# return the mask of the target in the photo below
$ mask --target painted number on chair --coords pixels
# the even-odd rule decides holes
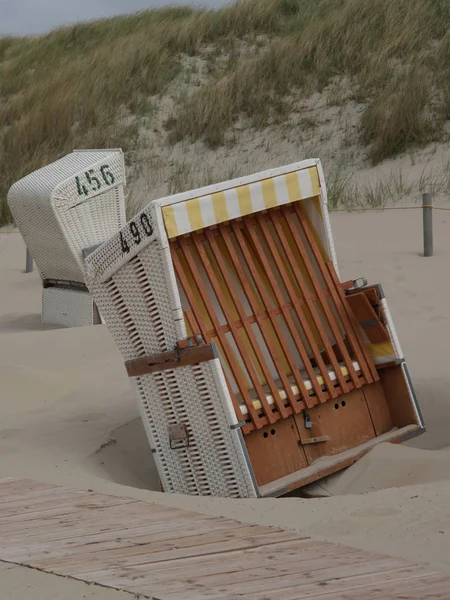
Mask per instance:
[[[115,183],[115,178],[113,174],[110,170],[109,165],[107,164],[100,166],[99,170],[91,169],[87,170],[83,175],[74,177],[75,179],[77,190],[79,196],[86,196],[101,189],[103,187],[109,187]]]
[[[153,227],[147,214],[146,213],[142,213],[129,222],[128,229],[130,236],[131,240],[135,245],[139,245],[146,237],[151,237],[154,231]],[[121,230],[120,235],[121,246],[123,254],[128,254],[131,250],[128,242]]]

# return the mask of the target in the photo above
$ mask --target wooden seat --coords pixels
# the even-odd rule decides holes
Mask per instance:
[[[284,389],[280,380],[275,380],[275,384],[277,388],[279,398],[285,402],[285,407],[289,406],[288,401],[288,395]],[[300,372],[306,389],[312,398],[315,394],[313,386],[306,372]],[[299,389],[295,382],[294,377],[290,376],[288,380],[290,384],[290,392],[300,401],[301,397]],[[271,405],[274,411],[278,409],[274,405],[275,401],[273,395],[271,394],[267,385],[262,387],[266,394],[265,398],[270,407]],[[261,410],[262,406],[258,398],[255,390],[248,390],[252,399],[252,403],[255,410]],[[315,368],[314,370],[318,384],[323,391],[325,391],[325,383],[319,369]],[[343,362],[339,364],[341,373],[345,378],[348,384],[350,382],[348,369]],[[248,415],[248,410],[241,396],[237,393],[237,398],[243,415]],[[331,381],[336,383],[337,379],[336,373],[328,366],[328,373]],[[357,361],[353,361],[353,366],[358,375],[362,372]]]

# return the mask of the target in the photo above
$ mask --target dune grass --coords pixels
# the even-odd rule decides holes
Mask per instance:
[[[136,147],[139,123],[132,115],[146,116],[149,97],[162,96],[183,68],[183,56],[210,55],[209,77],[178,102],[171,118],[171,140],[203,140],[212,147],[222,144],[227,130],[240,118],[247,117],[256,128],[289,115],[291,91],[307,95],[326,86],[336,76],[348,76],[359,99],[367,105],[361,121],[361,138],[368,146],[374,163],[414,144],[422,144],[441,136],[443,122],[450,117],[450,2],[446,0],[280,0],[243,0],[217,11],[182,8],[161,9],[64,28],[39,37],[0,39],[0,225],[10,220],[5,200],[8,188],[16,179],[78,147],[120,146],[130,153]]]
[[[241,58],[210,85],[198,90],[182,103],[175,129],[176,140],[188,137],[194,141],[202,137],[213,146],[222,144],[224,132],[242,115],[248,116],[255,125],[265,125],[290,106],[284,100],[291,90],[296,89],[308,94],[315,90],[321,91],[335,76],[349,76],[359,101],[368,103],[362,126],[362,136],[365,143],[373,143],[371,156],[374,163],[403,149],[412,143],[425,143],[438,136],[444,119],[449,115],[449,86],[450,2],[444,0],[307,0],[297,2],[298,8],[287,31],[273,37],[256,56]]]
[[[104,20],[61,29],[44,36],[20,39],[6,38],[0,40],[0,193],[0,224],[9,219],[5,198],[9,186],[23,175],[70,151],[74,147],[100,147],[120,145],[125,151],[133,148],[137,127],[128,125],[126,116],[141,112],[149,96],[162,94],[181,68],[182,54],[195,54],[206,44],[226,44],[228,40],[249,35],[283,31],[291,9],[291,0],[249,0],[219,11],[203,11],[184,8],[173,8],[142,12],[135,15]]]

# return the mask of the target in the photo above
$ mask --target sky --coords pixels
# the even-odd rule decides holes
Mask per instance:
[[[0,0],[0,37],[10,35],[15,36],[44,33],[59,26],[71,24],[77,22],[136,12],[140,10],[168,5],[188,5],[205,6],[209,8],[216,8],[229,2],[225,0],[172,0],[168,1],[160,0]]]

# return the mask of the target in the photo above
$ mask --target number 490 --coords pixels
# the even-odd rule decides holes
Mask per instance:
[[[139,222],[140,228],[134,220],[130,222],[128,226],[130,233],[135,245],[139,245],[141,242],[144,236],[149,237],[153,234],[153,230],[154,231],[149,218],[146,213],[142,213],[139,218]],[[128,254],[130,251],[130,247],[127,241],[120,231],[120,236],[122,252],[124,254]]]

